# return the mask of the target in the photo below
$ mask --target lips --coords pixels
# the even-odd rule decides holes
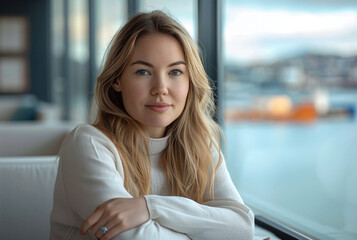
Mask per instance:
[[[167,103],[163,103],[159,102],[161,103],[155,103],[146,105],[146,107],[147,107],[153,111],[161,113],[162,112],[164,112],[168,110],[171,106],[172,105]]]

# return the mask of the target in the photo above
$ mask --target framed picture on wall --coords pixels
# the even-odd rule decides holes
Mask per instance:
[[[29,77],[28,62],[25,57],[20,57],[14,56],[16,57],[0,57],[0,92],[5,93],[23,93],[27,91],[29,86],[29,82],[28,75]]]
[[[30,85],[29,66],[29,26],[28,19],[24,16],[4,16],[0,15],[0,93],[24,93],[28,91]]]
[[[19,54],[26,53],[28,48],[28,23],[26,17],[18,16],[0,16],[0,54]]]

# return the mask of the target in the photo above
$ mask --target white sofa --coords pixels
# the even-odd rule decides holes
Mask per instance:
[[[49,224],[50,212],[52,208],[53,190],[57,172],[58,161],[57,155],[63,140],[67,133],[73,129],[76,124],[70,123],[71,124],[58,123],[55,125],[45,125],[38,123],[0,123],[0,239],[14,240],[25,239],[37,239],[35,240],[49,239]]]

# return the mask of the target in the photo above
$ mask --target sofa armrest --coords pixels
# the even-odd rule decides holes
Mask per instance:
[[[49,222],[50,218],[50,214],[52,207],[54,186],[58,167],[58,156],[34,156],[32,157],[0,157],[0,223],[0,239],[48,239],[50,226]]]

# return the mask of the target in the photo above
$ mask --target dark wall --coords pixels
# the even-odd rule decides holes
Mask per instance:
[[[50,69],[50,0],[0,0],[0,15],[19,15],[26,16],[29,21],[29,36],[30,34],[29,43],[30,77],[30,85],[29,92],[35,95],[40,100],[49,102],[51,99],[50,92],[51,94]]]

